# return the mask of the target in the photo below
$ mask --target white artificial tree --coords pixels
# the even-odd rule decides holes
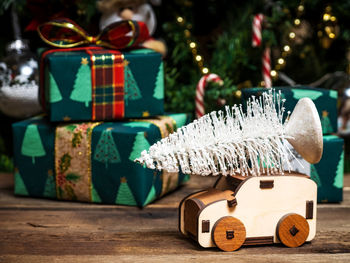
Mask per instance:
[[[315,107],[312,101],[305,98],[300,100],[293,113],[290,117],[292,123],[283,123],[283,117],[285,110],[284,105],[285,99],[281,99],[281,94],[269,89],[259,99],[252,97],[247,103],[247,111],[243,113],[242,105],[230,107],[226,106],[226,114],[222,111],[210,113],[181,128],[150,147],[148,151],[142,151],[140,158],[134,160],[152,169],[165,170],[172,172],[178,172],[180,167],[182,172],[188,174],[211,175],[255,175],[283,173],[285,169],[290,170],[291,166],[288,157],[293,154],[285,143],[287,139],[299,153],[310,163],[318,162],[322,154],[322,133],[320,121]],[[303,114],[307,110],[311,114]],[[310,141],[310,136],[314,138]]]

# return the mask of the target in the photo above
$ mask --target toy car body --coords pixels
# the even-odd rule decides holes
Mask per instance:
[[[316,223],[317,185],[307,176],[295,173],[291,174],[286,173],[286,175],[266,176],[234,176],[220,177],[213,188],[194,193],[182,200],[179,209],[180,216],[179,227],[181,233],[194,239],[203,247],[207,248],[216,246],[225,251],[233,251],[245,245],[271,244],[280,242],[289,247],[296,247],[301,245],[306,241],[311,241],[316,235]]]

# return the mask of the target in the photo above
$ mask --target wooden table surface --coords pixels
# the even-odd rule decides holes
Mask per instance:
[[[150,205],[143,209],[132,207],[66,202],[13,196],[13,175],[0,173],[0,262],[120,262],[221,262],[230,260],[235,263],[240,262],[350,262],[350,175],[345,176],[344,201],[340,204],[324,204],[318,205],[317,224],[317,235],[313,241],[298,248],[287,248],[281,245],[274,245],[243,247],[239,250],[234,252],[222,252],[215,248],[203,249],[196,243],[180,235],[178,231],[178,214],[177,207],[182,198],[195,191],[211,186],[214,178],[205,178],[193,177],[190,182],[179,190]]]

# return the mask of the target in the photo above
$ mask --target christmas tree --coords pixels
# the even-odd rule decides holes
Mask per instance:
[[[127,62],[124,68],[125,82],[124,90],[125,88],[125,98],[124,96],[125,104],[128,105],[128,100],[137,100],[142,98],[142,96],[139,88],[131,70],[127,64]]]
[[[84,102],[86,107],[88,107],[89,103],[91,100],[91,70],[88,64],[88,62],[87,58],[82,58],[81,65],[77,73],[72,92],[70,96],[70,99],[80,102]]]
[[[23,140],[21,150],[22,155],[32,157],[32,163],[35,164],[35,157],[41,157],[46,155],[46,153],[42,143],[38,129],[36,124],[30,124],[26,129]]]
[[[14,178],[15,184],[15,188],[14,190],[15,194],[24,195],[29,195],[29,194],[21,176],[17,168],[15,168]]]
[[[50,90],[50,94],[49,92],[50,100],[49,98],[50,103],[53,103],[58,102],[62,100],[62,97],[58,86],[55,79],[54,78],[51,73],[52,72],[49,72]]]
[[[99,195],[94,186],[93,184],[92,187],[91,192],[91,196],[92,200],[91,201],[95,203],[102,203],[102,201]]]
[[[156,80],[155,87],[153,95],[154,98],[161,100],[164,98],[164,76],[163,74],[164,70],[163,63],[161,63],[159,67],[159,69]]]
[[[124,176],[123,178],[122,176],[121,181],[117,195],[115,202],[117,204],[129,205],[134,206],[132,205],[137,205],[136,201],[132,193],[132,192],[127,183],[127,180]]]
[[[54,176],[52,170],[49,170],[48,172],[48,176],[46,181],[43,195],[44,197],[55,198],[56,196],[56,184]]]
[[[317,171],[316,167],[312,164],[310,166],[310,178],[316,183],[318,187],[322,186],[322,183]]]
[[[323,111],[322,114],[321,124],[322,126],[322,132],[325,134],[333,133],[334,132],[329,118],[328,115],[330,114],[326,111]]]
[[[135,128],[149,128],[153,125],[151,123],[147,122],[142,122],[132,121],[134,122],[129,122],[122,125],[124,126],[133,128],[137,127]]]
[[[175,120],[176,126],[174,128],[175,132],[177,128],[176,127],[180,127],[184,126],[186,124],[187,118],[183,118],[182,116],[175,114],[170,114],[169,116]]]
[[[143,204],[144,205],[146,205],[150,203],[156,199],[157,197],[155,186],[154,187],[155,180],[157,177],[157,172],[154,172],[153,176],[153,180],[152,185],[150,191],[149,191],[145,201]]]
[[[112,134],[112,130],[113,129],[109,128],[102,132],[102,134],[99,139],[98,143],[95,150],[94,159],[105,164],[106,170],[108,167],[108,163],[117,163],[121,162],[121,160],[120,155],[113,138]]]
[[[155,200],[157,196],[156,195],[156,190],[153,184],[150,190],[144,203],[144,205],[148,204]]]
[[[344,152],[342,152],[339,162],[337,166],[336,175],[334,179],[333,186],[337,188],[341,189],[343,188],[344,164]]]
[[[313,100],[316,100],[324,94],[320,91],[310,90],[304,89],[306,90],[293,89],[292,91],[294,100],[295,99],[298,100],[302,98],[307,97]]]
[[[229,175],[240,174],[241,176],[284,173],[284,162],[288,171],[292,168],[288,157],[290,153],[295,158],[284,142],[285,138],[305,160],[311,163],[317,163],[322,157],[322,131],[316,107],[310,99],[304,98],[298,102],[286,125],[283,124],[284,104],[280,95],[270,90],[262,94],[262,98],[253,98],[247,102],[247,114],[243,113],[242,105],[226,106],[226,114],[222,111],[210,113],[177,130],[176,132],[152,145],[149,149],[141,152],[141,156],[135,160],[148,168],[176,172],[180,170],[186,174],[209,175]],[[306,134],[310,135],[303,142],[298,139]]]
[[[136,136],[134,141],[132,150],[129,156],[129,160],[133,161],[140,156],[141,152],[149,149],[150,145],[146,138],[145,137],[145,133],[143,132],[138,132]]]

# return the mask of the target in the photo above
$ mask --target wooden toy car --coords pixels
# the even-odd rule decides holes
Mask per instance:
[[[225,251],[233,251],[238,249],[243,245],[250,245],[271,244],[280,242],[289,247],[297,247],[314,238],[316,233],[316,222],[317,184],[305,175],[294,173],[282,175],[270,176],[223,176],[218,179],[213,188],[194,193],[182,200],[179,207],[180,220],[179,227],[181,233],[194,239],[203,247],[217,247]]]
[[[323,148],[322,127],[315,104],[308,98],[300,99],[290,116],[288,112],[287,121],[283,123],[284,101],[281,94],[275,94],[270,90],[262,95],[262,99],[248,100],[246,114],[242,110],[242,106],[234,106],[231,111],[226,107],[227,114],[213,112],[204,116],[151,146],[148,151],[143,151],[137,161],[149,168],[177,172],[180,165],[182,172],[200,175],[222,175],[213,188],[194,193],[187,197],[179,205],[179,229],[181,233],[194,239],[203,247],[217,247],[225,251],[235,251],[243,245],[272,244],[280,242],[289,247],[297,247],[314,238],[316,233],[316,210],[317,184],[303,174],[285,172],[284,169],[291,170],[292,168],[289,162],[290,149],[284,141],[288,141],[295,151],[308,162],[313,164],[319,162],[322,156]]]

